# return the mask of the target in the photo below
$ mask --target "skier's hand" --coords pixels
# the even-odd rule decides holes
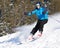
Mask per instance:
[[[28,15],[28,12],[24,12],[24,15]]]
[[[47,8],[41,13],[44,14],[49,10]]]
[[[45,11],[41,13],[43,14],[47,13],[45,12]]]

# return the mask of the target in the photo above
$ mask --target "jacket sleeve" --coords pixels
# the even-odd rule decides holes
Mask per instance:
[[[44,14],[48,14],[48,9],[46,8],[43,9],[45,10],[41,13]]]
[[[28,16],[30,16],[36,13],[36,10],[34,10],[30,12],[29,11]]]

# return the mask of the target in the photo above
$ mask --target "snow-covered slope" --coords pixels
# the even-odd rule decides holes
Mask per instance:
[[[30,32],[34,26],[35,26],[36,22],[30,25],[25,25],[21,27],[18,27],[14,29],[16,32],[17,33],[7,35],[2,37],[0,37],[0,48],[60,48],[60,14],[59,13],[57,14],[51,15],[51,18],[50,16],[47,24],[45,24],[43,33],[42,37],[32,42],[20,44],[22,43],[20,42],[24,42],[27,38]]]

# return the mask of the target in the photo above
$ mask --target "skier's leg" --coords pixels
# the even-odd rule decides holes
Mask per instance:
[[[38,37],[41,37],[42,35],[44,25],[41,23],[40,23],[38,35]]]
[[[40,26],[39,21],[39,19],[36,25],[31,32],[31,34],[35,35],[34,34],[36,33],[39,28],[39,24]]]
[[[44,26],[46,24],[48,20],[46,19],[47,20],[42,20],[40,23],[39,30],[42,34]]]
[[[42,35],[44,25],[42,22],[39,27],[39,31]]]
[[[44,25],[46,24],[48,20],[42,20],[41,22],[40,20],[39,31],[38,36],[41,36],[43,32]]]
[[[31,32],[28,38],[30,40],[34,39],[33,38],[33,35],[36,33],[39,28],[39,20],[36,25]]]
[[[39,20],[39,29],[38,27],[39,32],[36,33],[36,38],[37,38],[41,37],[43,30],[43,24],[42,20]]]

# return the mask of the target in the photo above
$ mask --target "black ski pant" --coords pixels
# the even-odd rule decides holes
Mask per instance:
[[[33,34],[34,35],[37,31],[38,29],[42,34],[43,30],[44,24],[46,24],[48,20],[46,19],[44,20],[38,20],[36,25],[31,32],[31,34]]]

